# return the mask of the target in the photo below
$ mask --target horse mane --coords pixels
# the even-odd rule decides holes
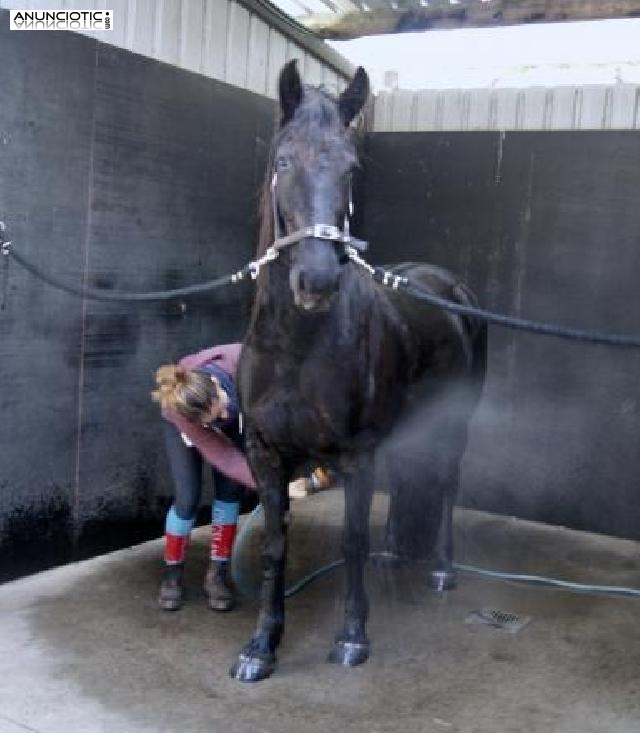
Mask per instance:
[[[256,255],[259,257],[263,255],[274,240],[274,228],[271,183],[273,164],[273,147],[269,154],[269,163],[267,166],[267,172],[259,194],[258,207],[259,232],[258,239],[258,243]]]

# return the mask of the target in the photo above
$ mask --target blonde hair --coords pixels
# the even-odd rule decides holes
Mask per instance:
[[[151,393],[152,399],[160,404],[163,409],[170,409],[193,421],[199,421],[208,416],[212,407],[220,398],[217,386],[208,373],[198,370],[191,370],[179,365],[168,364],[159,367],[156,372],[155,377],[158,388]]]

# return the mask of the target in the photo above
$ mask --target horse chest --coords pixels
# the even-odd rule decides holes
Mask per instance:
[[[320,452],[338,450],[343,441],[348,439],[352,420],[353,401],[348,398],[352,387],[351,375],[341,368],[324,365],[320,373],[317,368],[317,361],[295,367],[276,369],[269,389],[263,394],[259,411],[262,433],[268,435],[269,442],[279,445],[289,445],[298,449],[310,449]]]

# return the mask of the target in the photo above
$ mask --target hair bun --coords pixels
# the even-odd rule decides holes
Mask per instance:
[[[180,365],[170,365],[174,371],[174,379],[177,384],[185,384],[187,381],[188,370],[184,367]]]
[[[152,399],[160,404],[162,409],[174,410],[190,420],[201,420],[202,413],[208,413],[212,395],[213,386],[207,373],[191,370],[179,364],[166,364],[159,367],[154,375],[157,387],[151,394]]]
[[[152,392],[152,398],[164,407],[174,393],[177,387],[185,384],[187,380],[187,371],[183,366],[172,364],[161,365],[156,371],[155,378],[158,389]]]

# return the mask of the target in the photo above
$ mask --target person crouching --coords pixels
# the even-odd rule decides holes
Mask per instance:
[[[212,508],[211,555],[204,586],[210,608],[217,611],[228,611],[235,605],[229,567],[241,501],[246,489],[255,490],[255,482],[245,456],[239,403],[234,379],[241,346],[237,344],[219,346],[182,358],[178,364],[163,365],[156,372],[157,389],[151,395],[162,407],[164,439],[175,491],[175,498],[166,518],[164,564],[158,599],[159,606],[165,611],[177,610],[183,605],[184,593],[183,579],[185,555],[190,533],[194,525],[201,498],[203,461],[212,467],[214,487],[214,498]]]

